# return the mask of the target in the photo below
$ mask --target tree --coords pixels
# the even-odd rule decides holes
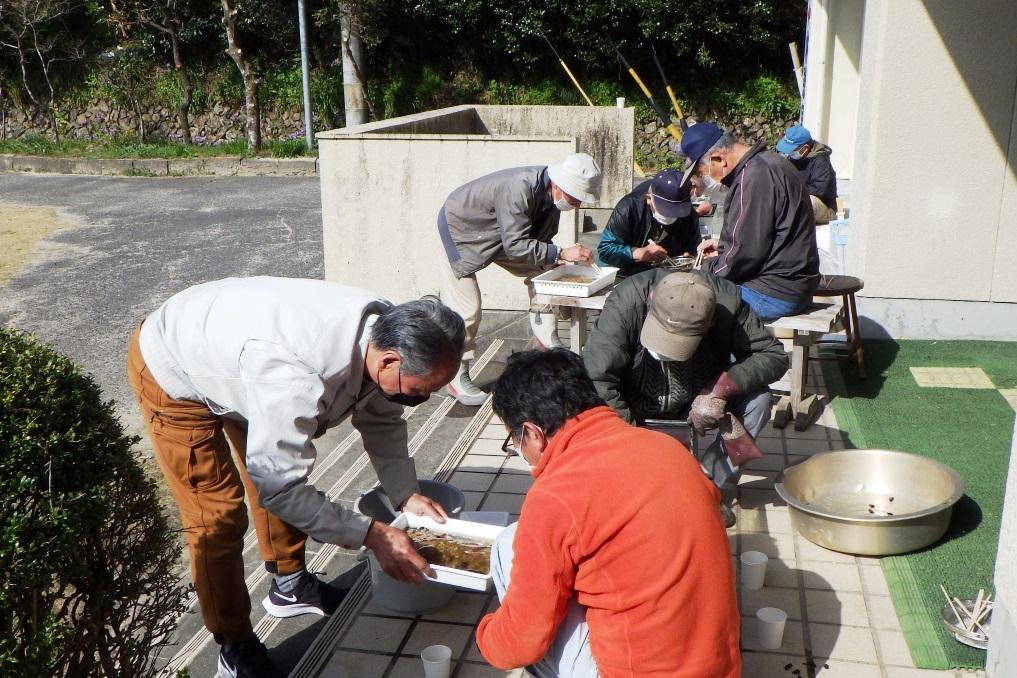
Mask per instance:
[[[259,79],[251,60],[244,54],[239,42],[237,0],[221,0],[223,9],[223,23],[225,28],[227,40],[227,53],[234,62],[240,74],[243,83],[245,119],[248,148],[253,152],[260,150],[261,142],[260,113],[260,106],[258,94],[258,87]]]
[[[187,30],[189,21],[205,9],[204,5],[195,8],[193,0],[110,0],[111,13],[109,18],[116,26],[120,35],[126,39],[131,33],[138,26],[162,36],[168,41],[174,69],[182,94],[181,98],[177,105],[177,117],[184,143],[191,144],[191,136],[189,111],[193,98],[194,89],[184,61],[181,34]]]
[[[0,6],[0,47],[14,55],[19,73],[20,90],[35,106],[38,111],[50,115],[55,132],[59,137],[59,129],[51,106],[57,91],[54,81],[54,69],[65,63],[81,64],[86,58],[85,42],[88,32],[70,30],[71,25],[84,18],[84,5],[78,0],[6,0]]]

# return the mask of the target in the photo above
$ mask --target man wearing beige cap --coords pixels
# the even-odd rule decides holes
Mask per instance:
[[[465,352],[459,370],[447,389],[461,404],[478,407],[488,395],[474,385],[469,371],[481,316],[481,294],[475,273],[494,262],[515,275],[528,279],[561,262],[592,262],[592,251],[579,244],[561,248],[550,242],[558,229],[560,214],[598,200],[601,177],[600,166],[587,153],[575,153],[556,164],[505,169],[480,177],[454,190],[446,200],[438,216],[437,229],[446,255],[439,263],[442,273],[440,297],[443,302],[462,316],[466,326]],[[560,346],[554,314],[542,308],[530,307],[530,324],[535,338],[546,347]]]
[[[623,418],[640,425],[649,420],[688,421],[698,433],[718,427],[729,412],[734,415],[752,439],[770,418],[769,384],[787,372],[788,360],[782,345],[740,298],[737,285],[704,272],[674,272],[658,269],[636,274],[614,287],[584,349],[584,362],[600,394]],[[740,469],[730,461],[718,438],[701,453],[700,463],[719,488],[735,484]],[[725,522],[733,523],[734,515],[725,509]]]

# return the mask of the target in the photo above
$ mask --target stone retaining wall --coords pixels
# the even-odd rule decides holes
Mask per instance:
[[[103,100],[96,100],[83,107],[57,110],[57,123],[62,137],[89,140],[130,136],[140,136],[138,114],[129,108],[120,107]],[[245,138],[243,111],[219,102],[207,111],[191,110],[190,125],[193,143],[210,145]],[[0,139],[18,138],[26,134],[36,134],[54,137],[54,122],[52,118],[41,114],[36,109],[2,108],[4,102],[0,101]],[[301,138],[304,132],[302,110],[298,108],[282,109],[263,109],[262,122],[262,134],[265,141]],[[176,109],[154,105],[141,108],[141,119],[144,124],[146,139],[181,139]],[[321,129],[321,120],[313,119],[313,129]]]
[[[693,113],[686,118],[690,124],[698,120],[711,121],[732,132],[735,137],[750,145],[765,139],[771,146],[782,137],[785,128],[798,123],[797,119],[785,120],[769,120],[761,114],[751,117],[732,119],[717,115]],[[644,169],[652,169],[665,164],[671,165],[679,162],[678,144],[659,120],[655,118],[636,122],[634,147],[638,154],[655,162],[648,162]],[[672,116],[672,123],[678,126],[678,119]]]
[[[317,159],[312,157],[300,158],[257,158],[223,157],[160,159],[91,159],[2,154],[0,158],[0,171],[12,171],[96,175],[161,176],[213,175],[220,176],[308,176],[317,174]]]

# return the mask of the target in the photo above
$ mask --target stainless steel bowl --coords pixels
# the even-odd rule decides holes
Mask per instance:
[[[955,614],[954,609],[949,603],[945,603],[941,609],[941,617],[949,633],[959,642],[983,650],[987,649],[989,637],[991,632],[992,600],[984,605],[989,611],[980,622],[980,631],[977,626],[973,631],[968,631],[965,625],[970,622],[970,615],[958,609],[959,617]],[[965,599],[960,601],[965,610],[974,610],[976,600]]]
[[[910,552],[924,547],[938,540],[947,531],[954,504],[964,495],[964,482],[957,472],[940,462],[909,453],[885,450],[843,450],[817,454],[804,462],[785,470],[775,489],[789,506],[792,525],[802,536],[825,548],[858,555],[886,555]]]

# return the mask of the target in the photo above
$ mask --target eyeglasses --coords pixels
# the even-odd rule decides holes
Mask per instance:
[[[508,455],[521,455],[520,450],[514,445],[514,440],[522,431],[517,432],[510,432],[506,437],[501,447],[502,452]]]

